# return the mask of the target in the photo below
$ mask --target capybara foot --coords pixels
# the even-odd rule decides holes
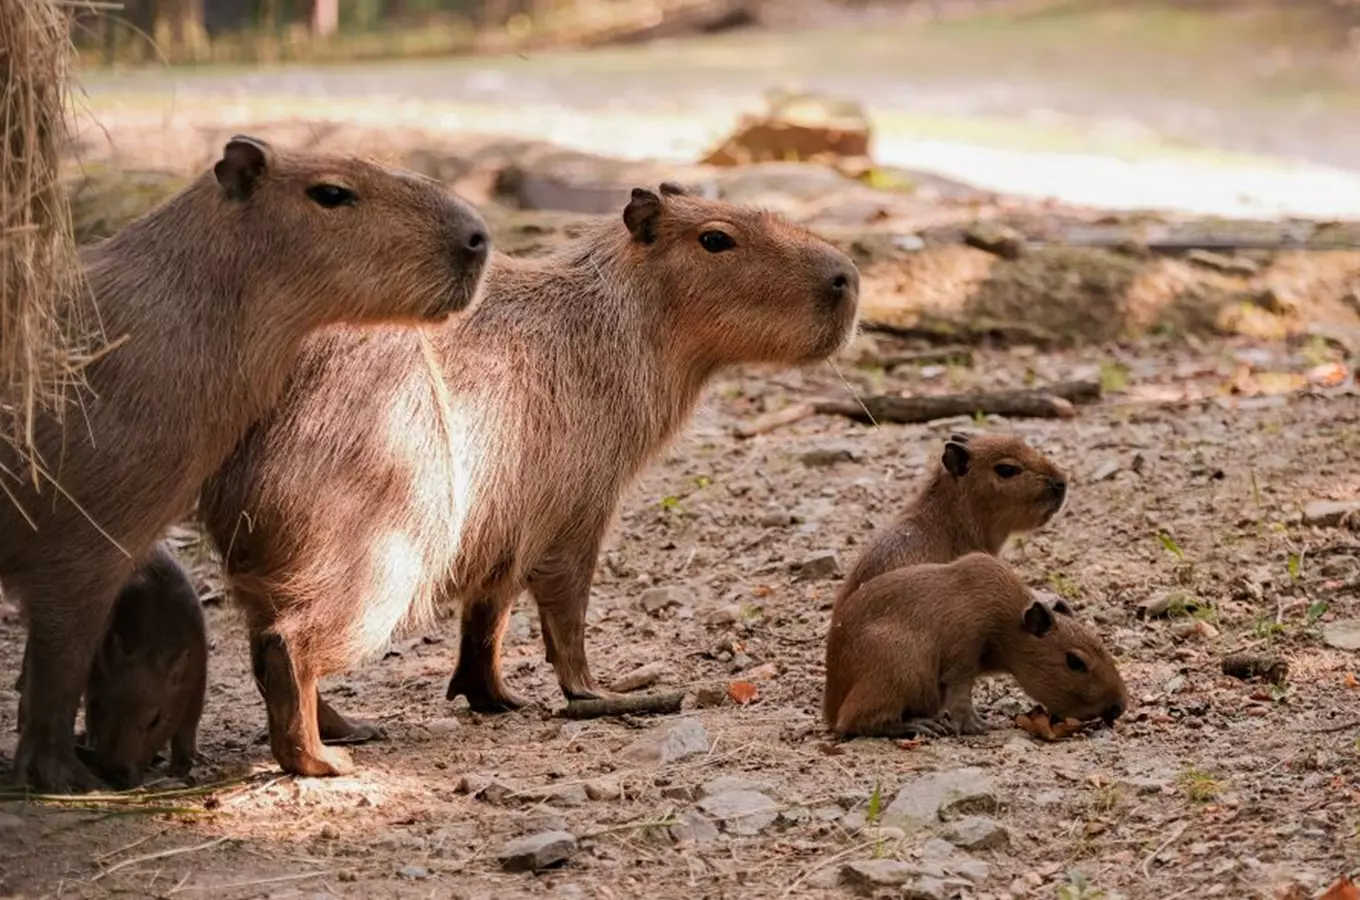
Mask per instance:
[[[17,785],[52,794],[74,794],[104,789],[106,785],[93,771],[80,761],[75,751],[71,750],[65,753],[48,751],[35,753],[29,758],[16,760],[15,781]]]
[[[602,689],[592,683],[588,683],[582,687],[569,687],[563,684],[562,689],[564,696],[568,702],[592,700],[604,700],[617,699],[624,695]]]
[[[957,722],[958,733],[964,735],[978,735],[987,732],[987,726],[975,709],[970,708],[967,712],[958,717]]]
[[[311,777],[327,777],[344,776],[354,773],[355,767],[351,755],[340,747],[322,746],[312,753],[297,752],[279,760],[281,767],[288,774]]]
[[[954,726],[946,713],[938,718],[914,718],[896,724],[895,729],[896,734],[901,736],[922,737],[946,737],[955,733]]]
[[[323,744],[357,744],[377,740],[385,740],[387,736],[386,731],[377,723],[346,717],[318,696],[318,728]]]
[[[456,671],[449,684],[445,699],[452,700],[461,695],[466,697],[472,710],[479,713],[494,714],[514,711],[529,705],[528,699],[509,689],[498,679],[493,680],[488,684],[486,679],[468,676]]]

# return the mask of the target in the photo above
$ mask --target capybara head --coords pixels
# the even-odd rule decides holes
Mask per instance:
[[[1128,692],[1114,660],[1093,628],[1078,619],[1063,600],[1050,605],[1034,597],[1025,609],[1011,636],[1014,643],[1005,652],[1013,674],[1023,689],[1053,716],[1087,721],[1099,718],[1111,725],[1129,706]]]
[[[187,647],[168,656],[149,648],[126,648],[116,632],[110,632],[96,659],[94,672],[87,687],[86,706],[87,741],[99,771],[116,787],[127,788],[139,785],[144,771],[167,743],[178,726],[176,711],[184,707],[180,693],[191,689],[195,681],[188,676],[193,652]]]
[[[737,362],[799,363],[824,359],[840,348],[853,332],[858,312],[859,272],[850,258],[816,234],[771,213],[693,196],[677,185],[664,183],[658,193],[635,187],[623,214],[635,262],[662,290],[683,325],[675,339],[718,365]]]
[[[1053,462],[1018,436],[1004,434],[968,436],[956,433],[949,436],[944,446],[941,459],[944,472],[941,476],[954,479],[971,520],[996,533],[1009,534],[1034,530],[1048,523],[1064,506],[1067,495],[1067,477]]]
[[[235,258],[222,262],[270,273],[251,302],[277,304],[282,297],[300,303],[319,319],[341,321],[439,321],[467,307],[476,296],[491,248],[486,224],[478,211],[429,177],[383,167],[355,157],[285,152],[255,138],[239,135],[232,138],[211,171],[220,203],[220,233],[213,235]]]

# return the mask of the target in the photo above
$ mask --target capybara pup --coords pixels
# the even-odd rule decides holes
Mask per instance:
[[[277,412],[243,442],[204,490],[199,506],[250,624],[255,675],[266,697],[273,752],[285,771],[314,775],[342,773],[353,767],[347,754],[320,741],[365,732],[317,698],[317,679],[380,649],[400,624],[426,621],[442,600],[462,604],[460,656],[447,693],[465,695],[475,710],[498,712],[523,703],[502,681],[499,652],[513,600],[527,587],[537,604],[548,658],[568,699],[598,696],[584,653],[585,614],[597,556],[623,490],[685,424],[706,382],[723,368],[744,362],[797,363],[825,359],[848,339],[857,315],[859,275],[851,260],[817,235],[768,213],[699,198],[664,184],[659,192],[635,188],[621,218],[607,217],[543,258],[514,259],[496,254],[478,307],[456,322],[422,334],[387,328],[365,338],[350,330],[312,339]]]
[[[908,734],[979,733],[985,729],[972,704],[972,688],[979,675],[1004,672],[1013,675],[1023,690],[1056,717],[1113,722],[1129,704],[1126,688],[1115,664],[1096,632],[1060,601],[1051,607],[1034,597],[1006,563],[989,554],[975,551],[949,563],[924,564],[894,569],[867,581],[834,608],[827,646],[824,721],[840,736],[899,736]]]
[[[922,563],[946,563],[974,551],[997,555],[1010,535],[1034,530],[1048,523],[1062,508],[1068,495],[1066,475],[1055,463],[1014,434],[961,435],[951,434],[917,494],[894,520],[871,537],[838,594],[845,597],[867,580],[892,569]]]
[[[99,783],[75,756],[74,717],[117,593],[168,525],[188,512],[203,480],[280,395],[305,334],[332,323],[437,322],[468,306],[476,295],[490,248],[481,215],[433,180],[351,158],[279,150],[249,137],[235,137],[209,172],[116,235],[82,251],[82,266],[108,338],[120,341],[83,370],[90,389],[64,425],[47,418],[36,425],[35,447],[46,475],[35,485],[12,449],[0,447],[0,475],[7,498],[0,502],[0,583],[22,606],[28,626],[24,702],[16,762],[16,780],[40,789],[63,791]]]
[[[119,789],[140,785],[143,772],[168,742],[171,749],[169,775],[187,776],[195,762],[198,726],[204,703],[208,648],[201,602],[187,573],[163,544],[156,544],[151,555],[119,593],[105,638],[92,668],[85,695],[85,722],[87,741],[97,771]]]

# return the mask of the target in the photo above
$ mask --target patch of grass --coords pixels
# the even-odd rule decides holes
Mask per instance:
[[[1113,812],[1121,806],[1126,798],[1126,792],[1123,785],[1116,783],[1107,783],[1099,786],[1092,791],[1090,806],[1092,810],[1098,813],[1105,814]]]
[[[1253,624],[1253,634],[1256,639],[1266,641],[1267,646],[1273,645],[1275,639],[1287,633],[1287,628],[1281,623],[1276,622],[1273,615],[1264,614],[1256,618]]]
[[[1108,892],[1091,884],[1085,876],[1078,872],[1073,872],[1068,875],[1067,883],[1058,886],[1056,894],[1058,900],[1106,900]]]
[[[1315,601],[1307,607],[1306,614],[1306,622],[1309,627],[1315,626],[1322,616],[1326,614],[1329,609],[1329,605],[1324,601]]]
[[[1105,360],[1100,363],[1099,380],[1103,392],[1108,393],[1121,391],[1127,386],[1129,371],[1127,367],[1117,361]]]
[[[1179,777],[1179,782],[1182,793],[1188,800],[1194,803],[1209,803],[1222,794],[1222,784],[1209,773],[1191,767],[1184,770]]]
[[[1076,600],[1082,596],[1083,590],[1080,581],[1076,578],[1060,572],[1054,572],[1049,575],[1048,580],[1050,585],[1055,593],[1067,600]]]
[[[1184,553],[1182,549],[1172,536],[1168,533],[1164,531],[1159,531],[1157,535],[1158,540],[1166,551],[1172,554],[1178,559],[1184,559]]]

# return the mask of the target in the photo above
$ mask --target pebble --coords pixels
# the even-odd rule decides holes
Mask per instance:
[[[706,612],[702,617],[705,623],[714,626],[720,627],[733,625],[742,620],[742,608],[740,604],[729,604]]]
[[[709,751],[710,739],[702,724],[695,718],[687,717],[652,729],[621,751],[622,758],[630,762],[664,764],[677,761]]]
[[[974,882],[986,881],[990,874],[990,866],[985,862],[974,858],[960,851],[949,842],[939,838],[931,838],[921,849],[921,858],[928,863],[934,863],[947,874],[962,877]]]
[[[991,819],[969,816],[953,822],[943,833],[944,838],[955,846],[970,850],[996,849],[1008,845],[1010,837],[1008,830],[1001,824]]]
[[[855,461],[856,455],[851,449],[841,447],[821,448],[805,452],[800,458],[802,464],[808,467],[828,467],[840,462],[848,462]]]
[[[498,854],[503,870],[514,872],[533,871],[551,866],[566,860],[577,850],[577,839],[569,832],[559,830],[545,832],[514,840],[506,844]]]
[[[770,793],[773,789],[769,783],[739,775],[724,775],[704,783],[700,788],[698,794],[700,798],[707,797],[731,791],[747,791],[761,793]]]
[[[549,785],[527,791],[521,795],[524,800],[535,803],[547,802],[563,807],[576,807],[584,805],[589,799],[588,793],[584,784],[573,783],[562,785]]]
[[[686,585],[671,585],[659,587],[650,588],[643,592],[640,598],[640,602],[646,612],[654,615],[668,608],[683,606],[693,606],[697,599],[697,595],[693,588]]]
[[[723,829],[734,834],[748,836],[757,834],[775,822],[778,816],[777,804],[764,794],[750,790],[727,790],[700,799],[698,808],[712,817],[722,820]]]
[[[396,873],[399,877],[414,880],[423,880],[429,877],[429,870],[424,867],[413,865],[407,865],[398,869]]]
[[[454,717],[447,717],[431,720],[426,722],[425,727],[432,736],[439,737],[446,736],[455,733],[462,727],[460,721]]]
[[[1096,469],[1090,477],[1090,482],[1095,483],[1102,482],[1111,479],[1121,471],[1121,466],[1118,462],[1112,461],[1107,461]]]
[[[1303,511],[1303,520],[1304,524],[1322,527],[1337,527],[1349,520],[1360,528],[1360,500],[1340,501],[1317,500],[1307,503]]]
[[[705,844],[710,843],[718,839],[719,833],[717,828],[709,819],[697,812],[691,810],[681,813],[678,822],[670,827],[669,832],[673,841],[678,844]]]
[[[894,860],[868,860],[846,864],[841,871],[841,883],[866,896],[878,896],[884,888],[893,889],[892,896],[906,900],[944,900],[949,897],[950,885],[943,880],[931,874],[925,874],[919,866]]]
[[[625,693],[642,689],[655,683],[668,673],[668,665],[658,660],[639,667],[615,680],[610,686],[611,690],[621,693]]]
[[[841,577],[842,573],[841,565],[835,552],[830,550],[821,550],[809,555],[794,567],[796,580],[805,581],[823,580]]]
[[[1329,646],[1336,649],[1351,651],[1360,651],[1360,620],[1351,619],[1325,623],[1322,628],[1322,640]]]
[[[320,837],[327,840],[333,840],[339,838],[339,830],[334,824],[326,823],[320,828]],[[3,818],[0,816],[0,828],[3,828]]]
[[[999,808],[993,781],[981,768],[966,767],[959,769],[928,774],[914,780],[903,787],[882,815],[882,824],[901,828],[907,832],[931,826],[938,821],[972,813],[993,813]]]
[[[617,780],[609,778],[602,778],[587,782],[584,786],[585,793],[590,800],[597,801],[613,801],[622,798],[622,787]]]

